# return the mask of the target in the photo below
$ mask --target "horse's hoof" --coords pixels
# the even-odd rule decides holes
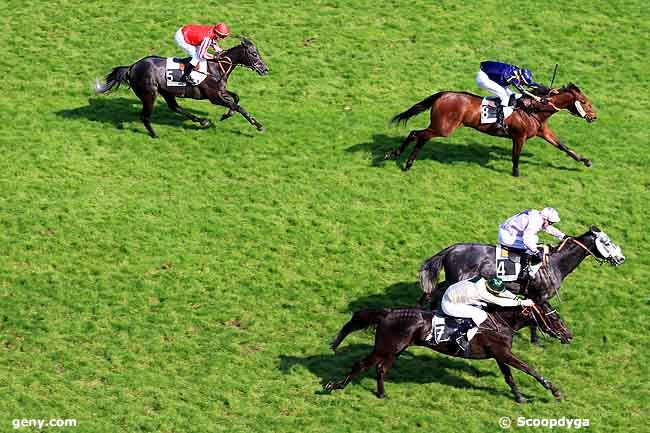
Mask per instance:
[[[228,114],[223,114],[220,119],[220,121],[222,121],[226,120],[232,116],[226,115]]]
[[[264,126],[260,125],[258,126],[257,127],[257,131],[261,132],[265,132],[266,130],[266,128]]]
[[[203,119],[199,122],[200,124],[200,125],[204,127],[208,127],[212,125],[211,121],[207,119]]]
[[[591,160],[588,160],[584,161],[584,163],[586,167],[590,167],[592,166],[592,162]]]
[[[393,152],[387,152],[384,156],[384,160],[389,160],[393,158],[394,157]]]
[[[564,397],[559,390],[557,390],[553,392],[553,394],[556,399],[556,400],[560,401],[564,400]]]
[[[528,401],[525,397],[521,396],[517,396],[515,400],[518,404],[526,404]]]
[[[411,166],[406,163],[405,162],[402,166],[402,171],[405,172],[409,170],[410,170]]]

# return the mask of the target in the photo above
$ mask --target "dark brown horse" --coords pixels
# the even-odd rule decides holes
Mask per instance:
[[[142,59],[130,66],[120,66],[115,68],[107,75],[105,84],[97,83],[95,89],[97,93],[107,93],[117,88],[124,83],[130,85],[134,92],[142,102],[143,106],[141,118],[150,136],[156,139],[157,135],[151,124],[151,117],[157,95],[161,95],[171,110],[205,126],[210,125],[210,121],[196,116],[180,107],[175,98],[207,99],[214,104],[228,107],[228,111],[220,119],[224,120],[238,112],[260,131],[264,130],[263,125],[248,113],[239,103],[239,96],[235,93],[226,89],[228,78],[237,65],[242,65],[251,69],[262,75],[267,73],[268,69],[258,52],[254,43],[243,37],[241,44],[227,50],[216,59],[207,61],[207,78],[198,85],[194,86],[171,87],[167,85],[166,68],[166,57],[150,56]]]
[[[432,332],[432,312],[415,309],[379,309],[356,312],[350,321],[344,325],[331,344],[331,348],[335,351],[349,333],[376,325],[375,342],[372,353],[356,363],[350,372],[342,381],[326,383],[325,390],[343,389],[356,377],[369,368],[376,364],[377,378],[377,396],[381,398],[385,396],[384,377],[399,355],[411,345],[423,346],[450,356],[458,356],[458,348],[455,342],[448,341],[437,345],[426,339]],[[543,331],[565,343],[570,343],[572,336],[558,313],[547,304],[543,303],[529,308],[499,308],[490,312],[487,320],[482,324],[478,332],[470,342],[470,359],[495,359],[514,395],[517,402],[522,403],[527,401],[518,389],[511,374],[511,366],[532,376],[559,400],[563,398],[559,389],[517,357],[511,352],[513,336],[518,330],[533,323],[538,323]]]
[[[415,147],[402,167],[405,171],[410,169],[419,151],[430,138],[437,137],[446,137],[459,127],[466,126],[491,135],[511,138],[513,143],[512,152],[512,176],[519,176],[519,158],[525,142],[535,136],[542,138],[578,161],[582,161],[589,168],[592,164],[591,160],[583,157],[560,142],[547,123],[548,118],[559,111],[565,110],[590,122],[596,121],[596,114],[589,100],[578,87],[571,83],[560,89],[553,89],[539,103],[524,95],[519,101],[519,107],[505,120],[506,130],[496,127],[494,123],[480,124],[480,109],[482,97],[470,93],[449,91],[437,93],[416,104],[404,112],[397,115],[391,120],[395,123],[406,123],[408,119],[424,111],[431,109],[429,126],[422,130],[413,130],[398,148],[386,153],[385,159],[391,159],[400,156],[409,144],[416,140]]]

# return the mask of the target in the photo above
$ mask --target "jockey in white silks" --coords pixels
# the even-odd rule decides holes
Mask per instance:
[[[526,210],[507,219],[499,228],[498,237],[499,243],[504,246],[520,250],[522,259],[522,276],[530,275],[532,269],[528,265],[530,257],[534,257],[539,263],[543,258],[543,254],[537,250],[538,237],[537,233],[542,230],[559,239],[562,240],[566,237],[564,233],[554,227],[553,224],[560,221],[559,213],[553,208],[546,207],[540,211],[532,209]]]
[[[460,325],[455,335],[456,342],[463,351],[465,356],[469,355],[469,341],[468,334],[474,329],[478,330],[478,326],[486,320],[489,315],[481,308],[493,303],[503,307],[532,306],[534,301],[527,299],[520,299],[514,294],[505,289],[503,281],[497,277],[493,277],[487,280],[481,277],[460,281],[448,287],[442,299],[441,306],[444,313],[451,316],[472,319],[473,324],[466,322]]]

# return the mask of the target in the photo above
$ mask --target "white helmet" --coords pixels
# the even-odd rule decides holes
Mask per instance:
[[[559,213],[558,213],[556,209],[547,207],[543,209],[540,213],[541,216],[546,219],[550,222],[552,223],[556,223],[560,221]]]

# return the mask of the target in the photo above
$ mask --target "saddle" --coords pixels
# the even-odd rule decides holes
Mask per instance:
[[[181,58],[175,57],[170,57],[166,59],[166,83],[168,87],[186,87],[188,83],[180,80],[181,77],[186,66],[192,58],[190,57]],[[206,79],[207,65],[207,60],[201,60],[191,73],[190,76],[193,85],[198,85]]]
[[[433,345],[437,345],[451,340],[459,327],[463,323],[472,322],[472,319],[468,318],[460,318],[447,315],[442,310],[436,310],[431,313],[431,328],[430,332],[425,339]],[[468,342],[474,335],[474,333],[470,333],[472,336],[468,335]]]
[[[521,249],[500,245],[496,245],[495,263],[496,276],[505,282],[518,281],[522,265],[522,256],[524,253]],[[549,248],[546,244],[537,249],[539,249],[545,258],[549,253]],[[544,259],[540,263],[534,264],[530,263],[534,275],[544,262]]]

